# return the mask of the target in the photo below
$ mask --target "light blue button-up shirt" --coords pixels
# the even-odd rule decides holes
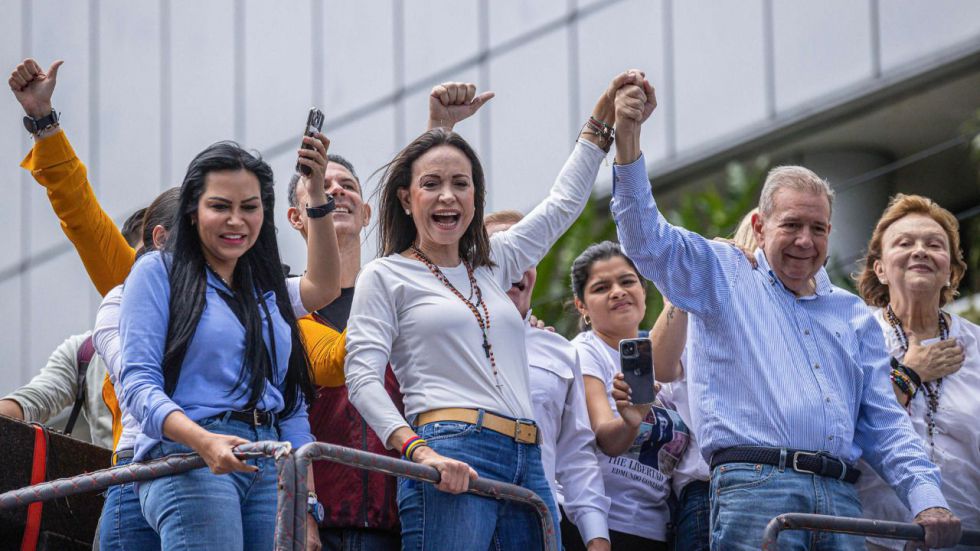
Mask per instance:
[[[232,410],[243,410],[247,406],[249,389],[238,382],[245,349],[245,329],[227,304],[217,293],[230,291],[211,271],[207,270],[206,306],[186,352],[179,379],[172,397],[164,393],[162,365],[169,319],[170,283],[163,256],[158,252],[149,252],[137,261],[126,281],[123,293],[119,326],[122,366],[120,379],[123,403],[140,425],[141,433],[135,442],[135,456],[138,461],[158,442],[164,439],[163,427],[166,416],[175,411],[182,411],[194,422]],[[273,359],[273,384],[265,385],[255,409],[277,413],[280,438],[298,447],[313,440],[303,399],[292,412],[284,412],[283,384],[292,347],[290,328],[280,315],[275,295],[270,290],[263,298],[273,319],[276,355]],[[268,351],[272,349],[263,314],[263,336]]]
[[[640,270],[677,307],[692,314],[692,332],[688,344],[693,368],[688,375],[692,415],[704,458],[710,462],[711,454],[733,446],[760,446],[829,452],[852,463],[862,457],[891,484],[915,513],[934,506],[947,507],[940,490],[940,471],[930,462],[905,413],[897,403],[889,381],[889,360],[882,334],[868,307],[856,296],[833,285],[823,267],[816,275],[816,293],[802,298],[787,290],[773,273],[762,249],[755,252],[759,267],[755,270],[740,250],[669,224],[656,208],[642,156],[635,163],[614,166],[614,194],[611,207],[623,249]]]

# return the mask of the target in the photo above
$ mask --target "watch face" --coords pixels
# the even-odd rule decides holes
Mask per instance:
[[[310,505],[310,513],[317,524],[322,524],[325,516],[325,510],[322,504],[318,502],[314,502],[316,503]]]

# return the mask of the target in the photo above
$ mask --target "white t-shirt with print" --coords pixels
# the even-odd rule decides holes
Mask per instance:
[[[619,457],[610,457],[597,450],[607,496],[611,499],[608,523],[609,529],[653,540],[666,541],[669,516],[667,502],[671,489],[670,475],[685,452],[689,438],[689,431],[677,413],[655,404],[642,423],[639,433],[632,446]],[[580,333],[572,342],[578,350],[583,376],[597,378],[605,383],[607,398],[614,415],[619,418],[611,392],[614,375],[620,371],[620,358],[618,350],[611,348],[591,331]]]

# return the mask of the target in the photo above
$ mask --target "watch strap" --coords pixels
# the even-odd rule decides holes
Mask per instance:
[[[323,205],[313,207],[307,206],[306,211],[308,218],[321,218],[334,211],[336,207],[335,201],[332,195],[327,195],[327,202]]]
[[[37,134],[59,123],[60,117],[56,110],[52,109],[52,111],[47,115],[38,119],[28,116],[24,116],[23,121],[26,130],[32,134]]]

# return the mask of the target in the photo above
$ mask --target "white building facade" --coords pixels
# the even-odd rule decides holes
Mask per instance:
[[[473,81],[498,95],[478,116],[457,128],[479,151],[489,175],[489,209],[527,209],[544,197],[600,91],[617,72],[632,67],[643,68],[656,87],[660,105],[642,138],[653,184],[667,192],[709,175],[728,161],[764,153],[805,164],[846,185],[834,217],[875,219],[887,195],[897,190],[925,191],[956,212],[980,202],[975,172],[954,157],[957,143],[913,163],[902,161],[955,140],[961,123],[980,107],[980,2],[969,0],[725,0],[703,1],[659,0],[394,0],[373,2],[236,0],[128,2],[121,0],[0,0],[0,70],[10,71],[25,57],[35,57],[43,67],[64,58],[53,103],[106,211],[120,222],[165,189],[180,184],[186,165],[197,152],[214,141],[228,138],[262,152],[277,174],[279,238],[286,262],[301,270],[305,256],[301,239],[285,224],[286,189],[304,116],[311,104],[323,108],[332,151],[350,158],[364,181],[424,128],[429,88],[444,80]],[[0,178],[8,199],[0,217],[0,302],[6,311],[0,323],[0,395],[30,380],[62,339],[90,328],[100,299],[52,213],[43,189],[18,164],[32,145],[20,122],[23,113],[10,92],[0,100]],[[866,237],[863,226],[841,237],[840,253],[847,257]],[[373,192],[377,177],[367,182],[366,193]],[[368,251],[376,234],[367,234]]]

